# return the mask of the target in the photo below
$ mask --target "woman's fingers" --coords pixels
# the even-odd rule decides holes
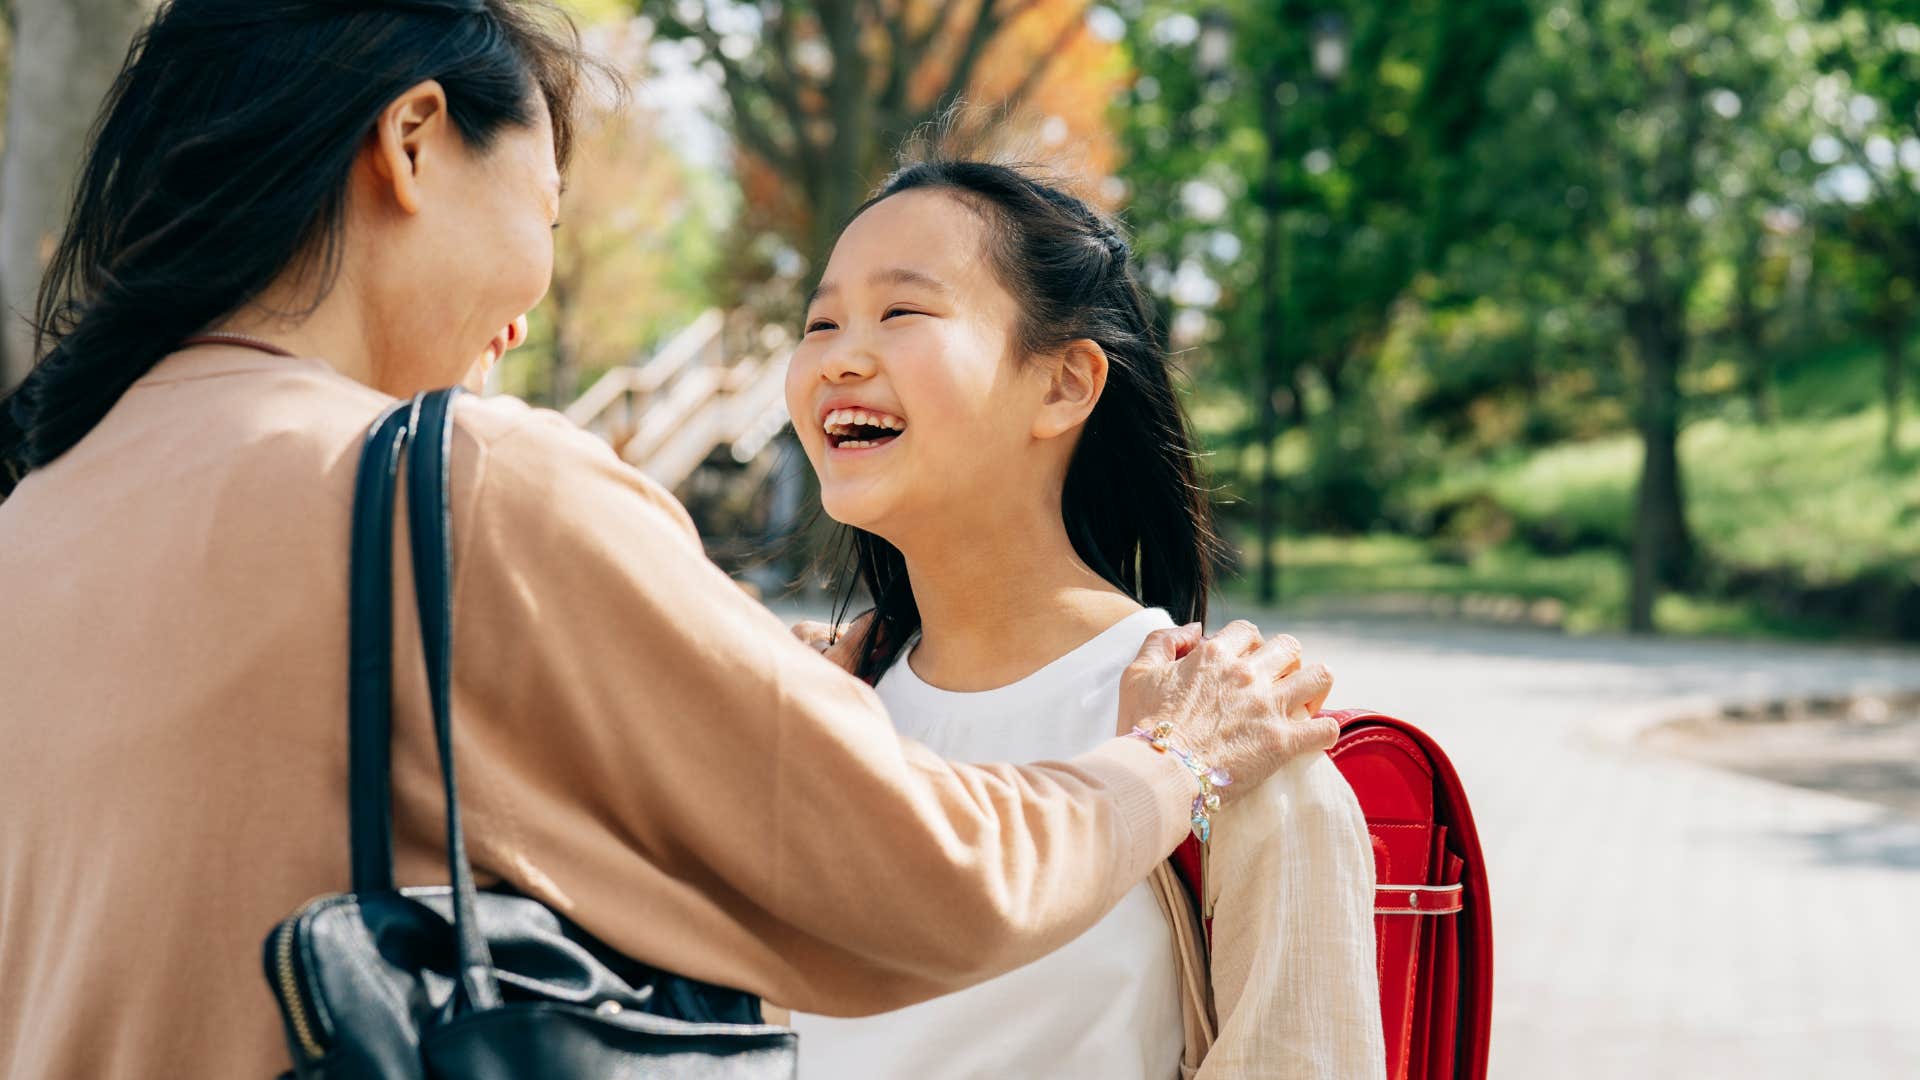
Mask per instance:
[[[1333,676],[1323,664],[1304,664],[1297,670],[1281,679],[1277,687],[1279,705],[1283,714],[1291,718],[1303,712],[1310,714],[1316,713],[1323,707],[1333,688]]]
[[[837,627],[833,624],[809,620],[793,624],[791,630],[797,639],[817,651],[825,652],[832,643],[836,635]]]
[[[1286,633],[1264,640],[1254,625],[1240,619],[1193,646],[1198,631],[1193,626],[1151,634],[1121,683],[1120,732],[1162,718],[1174,721],[1191,750],[1203,760],[1224,768],[1241,783],[1223,792],[1226,797],[1260,782],[1288,760],[1332,747],[1338,736],[1338,722],[1315,714],[1331,694],[1333,679],[1325,665],[1303,662],[1301,642]],[[1176,664],[1169,663],[1183,652],[1187,655]]]
[[[1302,754],[1331,749],[1339,739],[1340,729],[1338,721],[1330,717],[1317,715],[1297,714],[1286,723],[1283,730],[1282,751],[1288,761]]]
[[[1153,631],[1145,639],[1134,661],[1133,665],[1157,665],[1176,661],[1191,651],[1202,642],[1203,635],[1200,623],[1190,623],[1184,626]]]
[[[1301,643],[1291,635],[1282,633],[1268,639],[1249,658],[1255,669],[1269,681],[1275,681],[1285,678],[1300,667],[1303,651]]]
[[[860,651],[874,616],[870,609],[851,623],[830,627],[826,643],[819,647],[826,658],[849,673],[854,672],[859,662]]]
[[[1245,620],[1236,620],[1229,623],[1203,642],[1194,652],[1209,664],[1240,659],[1261,648],[1262,640],[1258,627]]]

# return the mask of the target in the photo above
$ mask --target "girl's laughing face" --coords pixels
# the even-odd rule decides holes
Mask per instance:
[[[946,190],[914,190],[892,196],[867,209],[842,233],[807,309],[804,335],[790,362],[785,392],[792,421],[819,479],[824,509],[836,520],[893,540],[902,527],[925,528],[947,518],[954,506],[980,508],[1023,495],[1016,489],[1022,476],[1036,489],[1047,486],[1033,459],[1035,413],[1047,390],[1044,368],[1022,362],[1015,343],[1019,306],[993,272],[987,251],[988,223],[974,206]]]

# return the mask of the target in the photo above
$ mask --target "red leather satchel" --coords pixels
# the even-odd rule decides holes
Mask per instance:
[[[1341,736],[1329,754],[1353,788],[1366,819],[1376,865],[1375,927],[1389,1080],[1485,1080],[1492,996],[1492,935],[1484,862],[1464,790],[1444,752],[1423,732],[1401,720],[1363,709],[1328,712],[1341,722]],[[1202,896],[1200,844],[1191,837],[1174,855],[1174,866],[1194,897]]]

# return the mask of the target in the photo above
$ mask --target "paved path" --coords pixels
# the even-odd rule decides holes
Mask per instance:
[[[1293,632],[1336,671],[1335,705],[1366,705],[1416,721],[1442,740],[1469,790],[1489,865],[1495,919],[1496,985],[1492,1075],[1503,1080],[1920,1077],[1920,820],[1840,797],[1786,787],[1650,754],[1625,738],[1648,715],[1687,704],[1920,687],[1920,651],[1579,638],[1471,627],[1296,620],[1255,615],[1264,630]]]

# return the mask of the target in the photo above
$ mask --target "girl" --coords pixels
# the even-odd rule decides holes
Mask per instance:
[[[1216,540],[1188,431],[1126,242],[1112,223],[1071,195],[1016,168],[973,161],[933,161],[897,172],[842,233],[810,303],[787,383],[788,405],[831,517],[851,527],[858,574],[876,606],[864,629],[835,651],[876,687],[900,731],[958,759],[1066,759],[1114,734],[1120,679],[1142,639],[1154,630],[1203,619]],[[1044,959],[971,989],[870,1019],[798,1016],[803,1078],[1087,1077],[1102,1080],[1167,1080],[1177,1076],[1376,1077],[1384,1071],[1373,947],[1371,850],[1355,797],[1323,753],[1305,756],[1213,822],[1207,899],[1214,915],[1210,985],[1196,916],[1163,866],[1094,927]],[[879,879],[909,870],[873,861],[866,868]]]

